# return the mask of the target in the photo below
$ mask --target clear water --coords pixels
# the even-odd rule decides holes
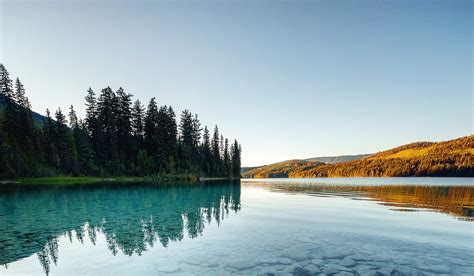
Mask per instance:
[[[0,186],[0,275],[18,274],[55,275],[87,274],[128,275],[166,274],[187,275],[226,275],[230,274],[259,275],[311,275],[315,274],[364,275],[428,275],[437,274],[472,275],[474,271],[474,186],[471,179],[430,178],[376,179],[339,179],[243,180],[239,182],[210,182],[195,184],[154,185],[145,183],[129,185],[108,183],[103,185],[68,187],[22,187]]]

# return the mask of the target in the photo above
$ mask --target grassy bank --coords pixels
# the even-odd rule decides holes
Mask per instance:
[[[29,178],[16,178],[18,179],[0,181],[0,183],[16,184],[20,185],[24,184],[33,185],[57,185],[80,184],[86,184],[101,183],[112,182],[116,183],[118,182],[122,183],[145,182],[158,182],[183,181],[194,182],[199,181],[199,177],[197,175],[187,174],[179,174],[177,175],[161,175],[141,177],[132,176],[108,177],[92,177],[86,176],[82,177],[66,176],[49,177]]]

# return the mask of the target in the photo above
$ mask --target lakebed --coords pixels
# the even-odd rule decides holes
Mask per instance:
[[[473,219],[474,186],[470,178],[340,179],[222,180],[192,184],[161,185],[148,183],[121,185],[52,186],[43,185],[36,187],[2,186],[0,193],[0,274],[37,274],[44,273],[52,275],[77,274],[164,274],[189,275],[264,274],[287,275],[336,274],[343,275],[468,274],[474,270]]]

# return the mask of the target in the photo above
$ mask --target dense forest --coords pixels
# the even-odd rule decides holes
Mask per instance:
[[[53,114],[48,110],[40,123],[35,119],[23,85],[18,78],[13,83],[5,66],[0,63],[0,178],[49,176],[64,175],[82,176],[86,175],[103,176],[131,175],[136,176],[171,175],[192,175],[212,177],[225,177],[240,178],[241,147],[237,140],[231,142],[220,134],[217,125],[213,129],[212,137],[208,126],[202,127],[197,115],[185,110],[181,113],[178,124],[173,107],[165,105],[158,106],[155,98],[151,98],[146,109],[139,100],[133,101],[132,96],[121,88],[114,92],[110,87],[102,89],[98,95],[89,87],[85,96],[86,114],[84,119],[79,119],[72,104],[66,115],[59,107]]]
[[[405,145],[375,154],[362,159],[334,164],[328,164],[320,162],[314,162],[302,160],[293,160],[282,162],[260,167],[243,173],[243,177],[251,178],[284,177],[296,178],[301,177],[392,177],[415,176],[461,176],[470,177],[474,176],[474,135],[464,137],[448,141],[436,143],[428,142],[418,142]]]

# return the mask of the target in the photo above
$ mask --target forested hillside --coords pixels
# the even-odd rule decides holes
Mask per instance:
[[[102,89],[97,95],[90,87],[85,97],[86,113],[85,119],[79,119],[72,104],[67,115],[59,108],[52,115],[48,109],[44,117],[32,111],[24,86],[18,78],[13,83],[5,66],[0,63],[0,178],[48,176],[61,175],[134,175],[138,176],[168,174],[191,174],[199,176],[240,177],[241,146],[236,139],[232,142],[220,135],[217,124],[214,128],[212,135],[207,127],[202,128],[197,114],[193,114],[188,110],[182,111],[178,124],[173,107],[165,105],[159,106],[153,97],[149,102],[146,109],[139,100],[133,101],[132,96],[121,88],[114,92],[110,87]]]
[[[247,178],[282,177],[288,177],[292,178],[303,177],[385,177],[408,176],[474,176],[474,135],[464,137],[448,141],[436,143],[430,142],[420,142],[408,144],[372,155],[363,159],[335,164],[328,164],[298,160],[296,161],[287,161],[257,168],[246,172],[242,175]]]
[[[330,164],[340,163],[349,161],[358,160],[365,158],[371,155],[372,154],[359,154],[357,155],[348,155],[336,156],[316,157],[312,158],[304,159],[305,161],[320,162]]]

